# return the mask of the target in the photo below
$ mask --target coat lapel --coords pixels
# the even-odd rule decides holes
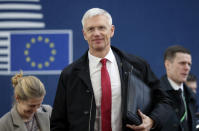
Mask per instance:
[[[43,113],[39,111],[35,113],[35,116],[40,129],[40,131],[50,131],[50,121],[48,115],[45,113]]]
[[[175,103],[177,102],[178,104],[181,100],[180,99],[180,95],[181,95],[179,91],[174,90],[168,80],[168,79],[166,75],[164,77],[163,75],[163,79],[162,77],[164,84],[163,85],[163,89],[167,92],[172,100],[176,102]]]
[[[84,83],[88,88],[91,92],[93,90],[92,87],[90,76],[89,66],[88,53],[87,51],[82,57],[78,63],[76,67],[77,71],[79,72],[78,75],[79,77]]]
[[[16,106],[14,106],[11,110],[11,115],[13,120],[13,124],[17,127],[19,128],[15,131],[23,131],[21,130],[26,131],[27,131],[27,128],[26,128],[24,123],[20,116],[19,115],[16,109]]]

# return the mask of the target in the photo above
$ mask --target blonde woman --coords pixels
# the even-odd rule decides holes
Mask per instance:
[[[22,71],[20,74],[17,74],[11,78],[14,91],[14,103],[13,107],[10,112],[9,112],[3,116],[0,120],[0,131],[50,131],[50,120],[51,108],[47,106],[41,106],[43,100],[46,93],[43,83],[37,78],[34,76],[23,76],[23,75]]]

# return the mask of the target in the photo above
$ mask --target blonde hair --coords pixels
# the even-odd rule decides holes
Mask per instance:
[[[15,98],[17,95],[18,99],[26,101],[26,100],[34,98],[38,98],[44,96],[45,96],[46,92],[43,84],[37,77],[33,76],[23,76],[23,72],[21,71],[20,73],[15,75],[15,76],[11,77],[13,78],[11,79],[14,90],[14,94]]]

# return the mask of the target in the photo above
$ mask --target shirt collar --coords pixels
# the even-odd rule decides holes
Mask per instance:
[[[101,59],[103,59],[95,56],[93,56],[88,50],[88,53],[89,63],[93,65],[93,66],[97,66],[100,62]],[[114,59],[114,55],[111,48],[110,49],[108,53],[104,58],[105,58],[112,63],[113,63]]]
[[[183,83],[179,84],[181,85],[176,84],[176,82],[175,82],[169,78],[168,77],[168,81],[169,81],[171,85],[174,90],[179,90],[180,88],[183,92]]]
[[[108,53],[104,58],[105,58],[112,63],[113,63],[114,57],[114,55],[111,48],[110,49]]]

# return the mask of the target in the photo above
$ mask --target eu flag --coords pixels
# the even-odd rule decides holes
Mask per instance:
[[[72,62],[72,31],[68,30],[38,30],[36,31],[18,31],[12,32],[9,34],[7,39],[10,45],[8,48],[10,48],[10,53],[6,56],[9,56],[9,60],[8,62],[9,66],[8,70],[10,73],[14,73],[20,71],[18,70],[23,70],[24,73],[31,74],[56,74],[60,73],[61,70],[70,63]]]

